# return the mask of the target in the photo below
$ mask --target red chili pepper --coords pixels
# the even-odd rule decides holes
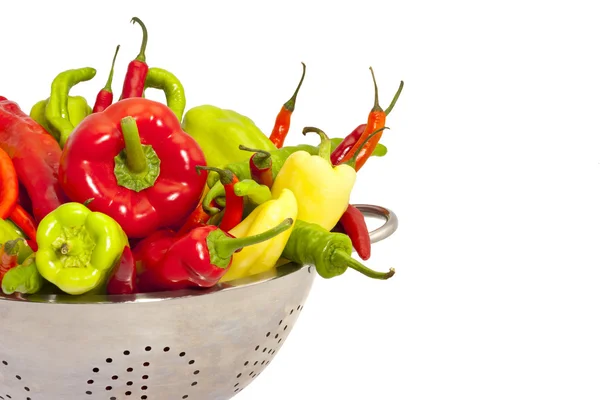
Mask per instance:
[[[19,247],[18,242],[23,238],[18,238],[13,240],[10,240],[4,243],[0,243],[0,283],[1,283],[5,275],[10,269],[15,268],[18,264]]]
[[[227,271],[232,261],[233,254],[245,247],[268,240],[292,227],[293,220],[288,218],[278,225],[257,235],[240,238],[236,238],[215,226],[211,225],[195,228],[183,237],[176,239],[159,262],[153,265],[144,265],[144,271],[140,274],[139,285],[141,291],[164,291],[191,288],[208,288],[214,286]]]
[[[206,166],[198,166],[196,167],[199,172],[203,170],[217,172],[221,183],[224,187],[225,191],[225,208],[224,213],[219,224],[219,228],[224,231],[227,232],[236,226],[242,221],[244,208],[244,198],[235,194],[234,187],[239,181],[236,175],[229,170]]]
[[[343,139],[337,147],[333,150],[331,154],[330,159],[333,165],[340,165],[341,161],[352,148],[359,140],[366,128],[366,124],[361,124],[355,128],[352,132]]]
[[[94,113],[102,111],[112,104],[113,100],[112,83],[116,58],[120,47],[120,45],[117,45],[112,62],[111,68],[109,74],[105,87],[98,92],[95,103],[93,110],[93,114]]]
[[[211,217],[204,209],[202,201],[200,201],[193,212],[189,215],[185,222],[182,226],[177,232],[176,236],[180,237],[197,227],[207,225]],[[217,208],[216,199],[214,199],[210,203],[211,208]]]
[[[0,146],[11,158],[19,181],[31,200],[33,215],[38,222],[46,215],[68,200],[58,182],[58,171],[61,154],[61,150],[58,143],[43,127],[22,111],[16,103],[8,100],[4,97],[0,97]]]
[[[143,95],[145,83],[149,67],[146,63],[145,51],[147,44],[148,37],[147,30],[143,22],[139,18],[135,17],[131,19],[132,24],[137,22],[141,27],[143,32],[143,38],[140,51],[137,57],[129,63],[124,82],[120,100],[135,97],[142,97]]]
[[[175,242],[177,235],[173,230],[167,229],[161,229],[140,240],[136,246],[131,251],[136,262],[139,262],[142,270],[146,265],[155,265],[164,257],[169,247]]]
[[[306,66],[302,61],[303,71],[300,82],[291,98],[283,105],[278,114],[270,137],[271,142],[278,148],[281,148],[289,131],[291,120],[291,116],[295,108],[295,104],[297,95],[304,79],[306,68]]]
[[[21,205],[17,204],[11,213],[9,217],[10,220],[21,229],[21,231],[28,237],[27,242],[29,246],[33,251],[37,251],[37,244],[36,240],[37,224],[33,217],[24,209]]]
[[[107,292],[109,295],[128,294],[137,293],[137,272],[134,258],[130,247],[127,245],[124,249],[119,262],[112,271],[107,284]]]
[[[72,132],[65,144],[59,170],[60,183],[73,201],[82,203],[91,198],[95,199],[89,204],[89,209],[107,214],[117,221],[130,238],[142,238],[161,228],[172,227],[181,221],[193,211],[204,190],[208,173],[204,172],[198,177],[196,165],[206,165],[204,154],[196,141],[182,130],[179,120],[165,104],[145,98],[129,98],[115,103],[102,112],[89,115]]]
[[[343,163],[352,158],[359,149],[361,147],[361,149],[356,160],[356,171],[360,170],[364,164],[371,155],[380,139],[382,132],[381,132],[370,139],[368,143],[364,146],[359,145],[374,132],[384,127],[386,120],[386,116],[390,113],[400,94],[404,84],[402,80],[392,102],[388,108],[384,111],[379,104],[378,93],[378,89],[373,70],[374,69],[370,68],[375,90],[375,98],[374,105],[369,114],[366,126],[358,141],[354,145],[338,163]]]
[[[16,205],[19,197],[19,185],[15,168],[10,156],[0,147],[0,219],[6,219],[10,214]]]
[[[357,208],[350,204],[340,219],[340,224],[345,233],[350,237],[353,246],[359,256],[363,260],[369,260],[371,253],[371,243],[368,228],[363,214]]]
[[[243,145],[238,146],[242,150],[256,152],[249,159],[251,178],[258,183],[271,188],[273,181],[272,160],[271,155],[269,152],[262,150],[249,148]]]

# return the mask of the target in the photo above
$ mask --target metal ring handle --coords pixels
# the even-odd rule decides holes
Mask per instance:
[[[383,225],[369,233],[371,243],[375,243],[385,239],[392,235],[398,229],[398,220],[393,211],[381,206],[366,204],[353,204],[363,215],[385,220]]]

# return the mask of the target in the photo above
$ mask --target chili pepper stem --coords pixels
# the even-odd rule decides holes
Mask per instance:
[[[116,60],[120,47],[120,45],[117,45],[113,58],[110,71],[108,76],[106,86],[102,89],[108,92],[112,92],[112,84],[114,72],[114,68]]]
[[[293,218],[287,218],[278,225],[259,234],[240,238],[233,238],[226,236],[215,241],[214,246],[218,257],[225,259],[233,255],[237,251],[242,248],[268,240],[289,229],[290,229],[293,224]]]
[[[319,145],[318,151],[318,155],[322,158],[326,160],[331,164],[330,156],[331,152],[331,141],[325,133],[321,129],[314,127],[305,127],[302,132],[304,136],[306,133],[311,132],[318,133],[321,139],[321,143]]]
[[[257,149],[250,148],[243,145],[239,145],[239,149],[246,151],[254,152],[256,153],[252,156],[254,163],[258,168],[263,169],[269,168],[272,164],[271,155],[268,151]]]
[[[402,82],[401,80],[400,85],[391,102],[387,109],[385,111],[386,117],[391,112],[399,97],[402,91],[404,84],[403,80]]]
[[[209,166],[205,166],[197,165],[196,170],[199,175],[201,170],[213,171],[218,173],[219,175],[220,180],[223,185],[227,185],[233,181],[233,173],[227,169],[223,169]]]
[[[25,240],[22,238],[15,238],[17,239],[7,241],[4,245],[4,252],[9,255],[16,255],[18,252],[19,247],[18,246],[19,242]]]
[[[138,55],[138,56],[134,59],[142,62],[146,62],[146,58],[145,53],[146,48],[148,39],[148,35],[146,27],[144,23],[137,17],[132,17],[131,22],[135,24],[136,22],[141,26],[143,33],[143,38],[139,54]]]
[[[125,143],[126,163],[131,172],[136,173],[144,173],[147,169],[147,160],[143,150],[139,133],[135,119],[129,116],[121,119],[121,125]]]
[[[304,62],[302,62],[303,71],[302,74],[301,79],[295,91],[292,96],[284,105],[284,106],[288,111],[293,112],[295,108],[296,99],[301,86],[303,82],[305,76],[306,66]]]
[[[369,68],[371,72],[375,92],[374,105],[372,109],[372,112],[378,112],[383,111],[379,104],[378,92],[378,88],[375,77],[374,72],[372,67],[369,67]]]
[[[336,265],[341,267],[345,265],[368,277],[375,279],[386,280],[392,277],[395,273],[395,268],[390,268],[389,272],[381,272],[375,271],[365,266],[347,254],[339,251],[335,251],[331,258],[332,263]]]

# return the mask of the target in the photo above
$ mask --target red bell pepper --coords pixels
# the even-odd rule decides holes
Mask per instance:
[[[91,210],[107,214],[117,221],[130,238],[139,238],[147,236],[160,228],[178,226],[195,208],[203,192],[207,177],[207,171],[196,172],[196,166],[206,166],[204,154],[197,142],[182,130],[178,119],[167,106],[159,102],[143,98],[128,98],[115,103],[102,112],[91,114],[75,128],[64,145],[59,171],[59,179],[64,190],[73,201],[82,202],[92,199],[88,206]]]
[[[107,293],[111,295],[124,294],[132,294],[137,292],[137,272],[134,258],[130,247],[126,246],[123,250],[120,260],[111,273],[107,285]]]
[[[292,227],[293,221],[290,217],[273,228],[256,235],[241,238],[237,238],[213,225],[209,225],[195,228],[187,234],[180,238],[176,238],[159,261],[154,264],[147,264],[143,266],[144,270],[139,277],[139,288],[140,292],[165,291],[192,288],[208,288],[214,286],[227,271],[232,261],[233,254],[244,247],[268,240]]]

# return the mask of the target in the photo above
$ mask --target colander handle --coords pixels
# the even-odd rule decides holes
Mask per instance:
[[[378,228],[370,232],[370,237],[371,243],[375,243],[387,238],[393,234],[398,229],[398,220],[395,214],[391,210],[381,206],[366,204],[353,204],[358,210],[362,212],[365,217],[373,217],[385,220],[384,224]]]

